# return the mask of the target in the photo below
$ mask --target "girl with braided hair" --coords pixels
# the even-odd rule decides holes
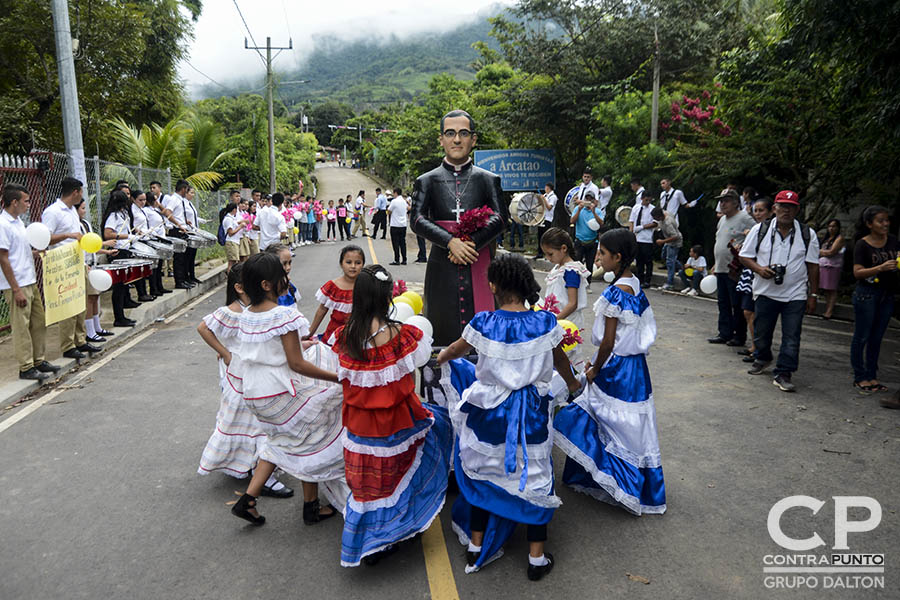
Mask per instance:
[[[554,564],[552,554],[544,552],[548,524],[561,500],[555,495],[552,459],[552,411],[558,395],[564,398],[568,391],[551,386],[555,366],[571,393],[580,387],[560,346],[564,333],[552,312],[527,310],[525,302],[537,302],[539,287],[525,258],[515,254],[500,254],[488,265],[488,282],[499,310],[478,312],[463,331],[462,337],[438,354],[438,362],[443,365],[441,379],[456,434],[454,470],[460,493],[452,509],[453,529],[467,548],[467,574],[478,570],[502,554],[502,547],[519,523],[526,524],[529,544],[528,578],[534,582],[550,572]],[[478,353],[477,366],[461,358],[475,349]]]
[[[592,364],[588,363],[585,375],[588,387],[573,403],[560,410],[554,420],[555,442],[567,456],[562,481],[575,489],[603,501],[618,505],[635,514],[662,514],[666,510],[664,485],[653,396],[646,355],[656,336],[657,328],[651,307],[637,277],[632,274],[630,266],[637,252],[636,236],[626,229],[615,229],[604,234],[599,241],[598,261],[604,270],[614,272],[615,278],[594,305],[595,318],[591,341],[599,348]]]

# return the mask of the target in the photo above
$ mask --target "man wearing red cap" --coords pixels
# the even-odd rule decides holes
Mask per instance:
[[[773,360],[772,341],[776,320],[781,317],[782,340],[772,382],[783,391],[794,392],[796,388],[791,379],[798,367],[801,331],[804,312],[814,313],[817,298],[814,293],[818,288],[818,262],[819,246],[817,237],[811,233],[809,227],[795,219],[800,209],[799,196],[794,191],[784,190],[775,195],[775,219],[755,225],[748,234],[740,252],[741,262],[756,274],[753,285],[753,295],[756,302],[754,332],[755,360],[749,374],[761,374]]]

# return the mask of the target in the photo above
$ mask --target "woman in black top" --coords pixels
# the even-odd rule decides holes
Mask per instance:
[[[854,387],[864,393],[889,391],[876,379],[876,374],[881,342],[893,312],[895,295],[900,281],[897,259],[898,251],[898,239],[888,233],[890,222],[888,210],[881,206],[870,206],[862,212],[857,229],[858,240],[854,249],[853,274],[857,281],[853,296],[855,319],[854,335],[851,344],[851,362],[854,372]],[[895,401],[886,401],[881,404],[890,404]]]

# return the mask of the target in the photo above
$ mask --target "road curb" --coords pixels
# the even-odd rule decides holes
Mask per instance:
[[[95,356],[99,360],[110,350],[121,345],[154,324],[158,318],[173,312],[191,301],[222,283],[226,277],[225,270],[227,265],[221,264],[200,276],[201,283],[189,290],[174,290],[172,294],[166,295],[150,303],[146,303],[131,311],[130,316],[137,321],[137,326],[130,328],[114,328],[115,335],[102,345],[105,351]],[[49,391],[78,366],[91,364],[93,358],[81,360],[61,358],[51,362],[61,368],[56,377],[42,383],[17,379],[0,385],[0,407],[8,407],[23,398],[45,388]],[[0,414],[0,420],[13,410],[6,410],[4,414]]]

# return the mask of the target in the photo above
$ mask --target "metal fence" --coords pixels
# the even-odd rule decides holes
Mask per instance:
[[[67,154],[41,150],[34,150],[26,156],[0,155],[0,194],[7,183],[16,183],[25,186],[31,198],[31,209],[29,214],[23,216],[26,225],[34,221],[39,221],[44,209],[59,198],[62,181],[70,172],[70,158]],[[126,180],[133,189],[148,190],[151,181],[160,181],[164,194],[173,192],[171,170],[150,168],[140,165],[129,165],[103,160],[96,156],[85,160],[87,182],[84,182],[84,197],[88,205],[88,219],[95,231],[102,231],[101,218],[110,194],[119,180]],[[198,198],[195,202],[201,217],[211,221],[203,227],[215,235],[218,225],[218,207],[223,206],[221,192],[203,193],[203,200]],[[9,308],[0,294],[0,334],[9,328]],[[38,289],[42,291],[42,270],[39,257],[36,261],[36,269],[38,276]]]

